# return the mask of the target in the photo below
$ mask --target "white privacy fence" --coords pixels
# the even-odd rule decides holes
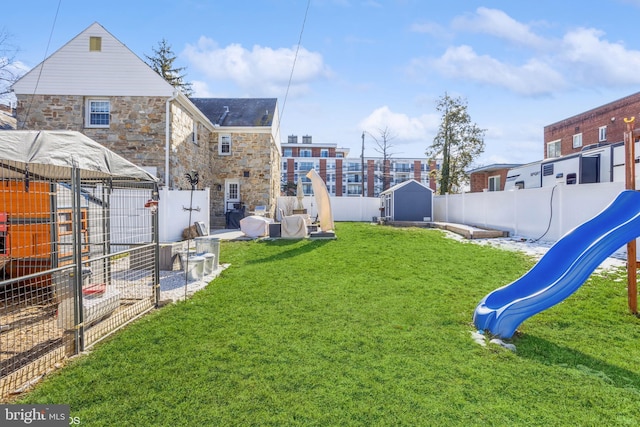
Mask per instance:
[[[380,199],[367,197],[330,197],[331,207],[334,221],[354,221],[358,222],[367,221],[372,221],[374,217],[378,217],[380,213]],[[290,215],[293,209],[297,209],[298,205],[297,197],[291,196],[278,197],[278,204],[276,212],[276,218],[280,220],[280,209],[286,215]],[[305,196],[302,201],[303,206],[311,217],[317,216],[317,205],[314,196]]]
[[[507,231],[512,235],[536,239],[541,237],[545,241],[556,241],[567,232],[599,213],[624,189],[624,184],[619,182],[606,183],[571,185],[560,184],[554,187],[549,187],[509,191],[489,192],[434,196],[434,220],[438,222],[452,222]]]
[[[169,190],[165,187],[160,189],[158,209],[159,213],[159,242],[176,242],[182,240],[182,234],[183,230],[196,222],[204,222],[206,229],[209,230],[210,218],[210,192],[208,187],[202,190],[195,190],[192,195],[190,190]],[[191,212],[191,221],[189,221],[189,209],[193,209]]]

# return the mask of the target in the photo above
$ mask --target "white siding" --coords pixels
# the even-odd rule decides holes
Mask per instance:
[[[35,94],[44,95],[116,96],[155,96],[170,97],[175,89],[156,73],[143,61],[99,24],[94,23],[29,72],[12,86],[16,94],[33,94],[37,83]],[[102,50],[98,52],[89,52],[89,39],[92,36],[102,37]],[[38,83],[38,77],[43,63],[45,68]]]

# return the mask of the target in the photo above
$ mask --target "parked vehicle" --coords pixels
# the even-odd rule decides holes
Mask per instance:
[[[562,183],[569,185],[605,182],[623,182],[625,178],[625,151],[623,142],[609,144],[596,144],[585,147],[581,152],[565,156],[538,161],[513,168],[508,171],[504,190],[526,189],[552,186]],[[636,141],[636,153],[640,152],[640,144]],[[640,183],[636,176],[636,188]],[[640,155],[636,154],[636,162],[637,164]]]

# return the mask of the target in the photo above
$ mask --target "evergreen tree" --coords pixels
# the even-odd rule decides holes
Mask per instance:
[[[468,183],[469,177],[466,171],[475,159],[484,152],[484,135],[485,131],[472,122],[467,110],[467,101],[460,97],[454,99],[445,93],[436,103],[436,108],[442,115],[441,124],[431,146],[427,148],[426,155],[434,159],[441,158],[442,162],[439,177],[439,193],[442,194],[459,192],[464,185]]]
[[[158,47],[153,49],[153,56],[145,55],[147,59],[147,64],[162,77],[173,86],[181,90],[186,96],[190,96],[193,94],[192,83],[185,81],[186,74],[182,73],[186,69],[185,67],[175,68],[173,64],[177,57],[173,52],[171,47],[165,39],[162,39],[162,41],[158,43]]]

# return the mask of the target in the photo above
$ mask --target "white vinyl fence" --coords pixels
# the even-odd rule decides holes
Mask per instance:
[[[508,231],[510,235],[553,242],[559,240],[564,234],[602,211],[624,188],[624,184],[619,182],[573,185],[560,184],[553,187],[494,192],[468,193],[452,195],[434,196],[434,221],[439,222],[450,222]]]
[[[207,230],[209,230],[210,222],[210,193],[209,188],[201,189],[193,191],[193,199],[191,203],[191,190],[169,190],[166,188],[161,188],[159,194],[160,199],[158,204],[159,236],[159,242],[176,242],[182,240],[182,234],[183,230],[196,222],[204,222]],[[189,223],[189,209],[193,209],[191,212],[191,220]]]
[[[379,216],[380,199],[367,197],[330,197],[331,208],[334,221],[353,221],[357,222],[370,221]],[[280,210],[286,215],[290,215],[293,209],[298,209],[298,199],[293,196],[282,196],[278,198],[278,204],[276,212],[276,217],[279,221],[281,217]],[[317,216],[317,205],[314,196],[305,196],[302,201],[303,206],[311,217]]]

